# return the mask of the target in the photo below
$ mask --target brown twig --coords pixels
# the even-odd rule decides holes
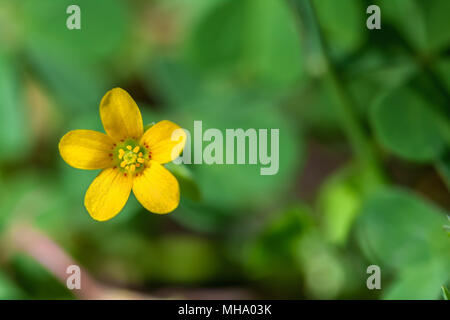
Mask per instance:
[[[80,266],[81,274],[80,280],[81,284],[80,289],[73,289],[74,294],[77,298],[82,299],[102,300],[105,299],[155,299],[152,296],[129,290],[108,286],[100,283],[92,277],[86,269],[85,269],[64,251],[61,247],[45,234],[31,225],[23,223],[12,226],[7,237],[13,250],[26,253],[38,262],[65,285],[70,274],[67,273],[67,268],[72,265]]]

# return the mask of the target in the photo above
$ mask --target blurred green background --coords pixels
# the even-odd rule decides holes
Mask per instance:
[[[450,207],[450,19],[450,1],[444,0],[123,0],[0,0],[0,299],[126,298],[131,297],[175,298],[414,299],[442,299],[441,288],[450,282],[450,243],[447,214]],[[180,180],[182,197],[179,208],[167,216],[147,213],[132,196],[123,211],[114,219],[101,223],[92,220],[83,205],[84,193],[98,172],[72,169],[60,157],[57,146],[60,138],[71,129],[102,130],[98,107],[101,97],[113,87],[123,87],[137,101],[146,123],[168,119],[192,131],[193,120],[203,120],[203,128],[280,128],[280,170],[276,176],[260,176],[259,165],[209,165],[168,166]],[[64,264],[58,264],[60,255],[81,265],[94,281],[80,292],[66,289]],[[380,5],[382,30],[366,29],[366,8],[371,4]],[[72,3],[81,7],[81,30],[66,29],[66,8]],[[373,264],[381,266],[382,290],[367,290],[367,267]]]

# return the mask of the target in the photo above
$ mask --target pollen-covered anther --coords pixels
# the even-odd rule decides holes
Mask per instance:
[[[115,154],[117,166],[118,168],[127,173],[132,175],[136,175],[145,168],[145,164],[147,157],[148,153],[146,149],[141,145],[137,145],[134,141],[128,142],[128,141],[123,144],[118,146]]]
[[[119,159],[122,159],[125,153],[126,152],[122,149],[119,149],[119,151],[118,155]]]

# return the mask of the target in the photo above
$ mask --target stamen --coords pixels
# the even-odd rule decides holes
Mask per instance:
[[[133,141],[127,141],[123,144],[119,144],[112,154],[112,155],[116,160],[119,165],[117,167],[123,172],[133,176],[140,173],[145,167],[147,152],[143,145],[139,145]]]

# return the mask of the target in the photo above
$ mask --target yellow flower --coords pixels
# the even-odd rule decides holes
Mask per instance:
[[[109,220],[118,214],[125,205],[132,189],[139,202],[148,210],[154,213],[162,214],[171,212],[178,206],[180,197],[178,181],[162,164],[169,162],[178,157],[185,145],[186,134],[180,127],[170,121],[164,120],[157,123],[144,132],[143,122],[139,108],[130,95],[124,89],[116,88],[107,92],[100,102],[100,115],[106,134],[89,130],[76,130],[68,132],[61,140],[59,144],[59,150],[62,157],[70,166],[80,169],[92,170],[97,169],[103,169],[87,190],[84,201],[86,209],[95,220],[102,221]]]

